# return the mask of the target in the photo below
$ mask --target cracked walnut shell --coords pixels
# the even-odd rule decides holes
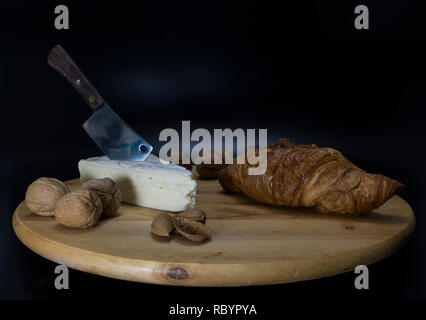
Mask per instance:
[[[205,240],[209,238],[211,233],[210,229],[203,223],[183,217],[175,216],[173,219],[173,223],[176,230],[183,236],[188,239],[193,241],[200,242]]]
[[[95,225],[98,221],[102,213],[103,207],[102,201],[95,191],[89,190],[78,190],[78,191],[66,194],[57,203],[55,215],[56,220],[61,224],[68,227],[79,228],[87,228]]]
[[[28,208],[33,212],[39,215],[46,216],[53,216],[56,206],[58,200],[66,194],[70,192],[67,186],[63,182],[59,180],[54,178],[50,178],[42,177],[33,182],[27,189],[25,197],[25,202]]]
[[[165,237],[169,237],[173,231],[174,228],[173,223],[173,219],[169,214],[165,213],[159,213],[153,220],[151,225],[151,229],[153,233],[159,236]]]

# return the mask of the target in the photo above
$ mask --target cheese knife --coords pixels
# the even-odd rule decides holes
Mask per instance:
[[[61,46],[57,45],[49,52],[47,61],[49,65],[64,77],[77,91],[83,98],[93,111],[92,116],[82,125],[84,129],[101,150],[112,160],[144,161],[147,156],[151,153],[153,147],[148,143],[135,131],[116,114],[87,79],[76,64]]]

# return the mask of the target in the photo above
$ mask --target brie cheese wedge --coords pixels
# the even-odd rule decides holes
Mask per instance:
[[[114,180],[118,185],[122,194],[122,201],[137,205],[161,210],[179,212],[195,206],[196,184],[191,172],[183,167],[173,164],[163,164],[158,157],[151,154],[143,162],[137,161],[127,161],[111,160],[106,156],[91,158],[79,161],[78,165],[80,173],[80,182],[83,183],[89,180],[108,177]]]

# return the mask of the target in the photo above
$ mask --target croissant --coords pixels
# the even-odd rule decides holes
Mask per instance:
[[[287,139],[281,138],[273,145],[268,145],[266,152],[267,160],[266,173],[259,175],[248,175],[248,168],[256,166],[245,163],[239,165],[234,158],[234,164],[229,165],[220,171],[218,177],[220,183],[225,190],[232,193],[242,193],[258,202],[274,205],[281,205],[291,207],[315,207],[322,211],[343,214],[360,215],[368,213],[380,206],[405,186],[394,180],[379,174],[370,174],[357,167],[343,156],[339,151],[314,145],[299,145]],[[259,156],[259,149],[255,150]]]

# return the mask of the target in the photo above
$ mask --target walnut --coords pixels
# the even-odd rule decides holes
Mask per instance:
[[[232,176],[229,174],[227,170],[233,167],[227,167],[229,168],[224,168],[218,172],[218,178],[219,182],[225,191],[229,193],[240,193],[241,191],[238,186],[234,183]]]
[[[61,181],[57,179],[51,178],[42,177],[33,182],[28,188],[26,192],[25,201],[26,204],[29,209],[37,214],[44,216],[53,216],[57,202],[61,197],[70,192],[67,186]]]
[[[206,152],[210,153],[211,159],[209,160],[211,160],[209,164],[201,162],[200,164],[201,159],[199,159],[203,156],[203,152],[201,153],[199,158],[197,160],[196,170],[198,174],[200,179],[216,179],[218,176],[219,171],[227,166],[226,162],[225,164],[226,154],[230,156],[227,157],[233,158],[229,155],[226,150],[222,150],[222,152],[221,157],[218,151],[213,151],[207,150]],[[215,154],[217,158],[221,158],[221,162],[222,163],[214,163],[215,158]]]
[[[79,228],[87,228],[96,224],[102,213],[103,205],[101,200],[95,191],[89,190],[78,190],[78,191],[66,194],[57,203],[55,211],[55,219],[61,224],[68,227]]]
[[[81,188],[83,189],[95,191],[102,201],[103,205],[103,210],[102,215],[109,217],[114,216],[117,212],[120,206],[121,202],[121,192],[118,186],[112,179],[108,178],[102,178],[88,181],[83,184]]]

